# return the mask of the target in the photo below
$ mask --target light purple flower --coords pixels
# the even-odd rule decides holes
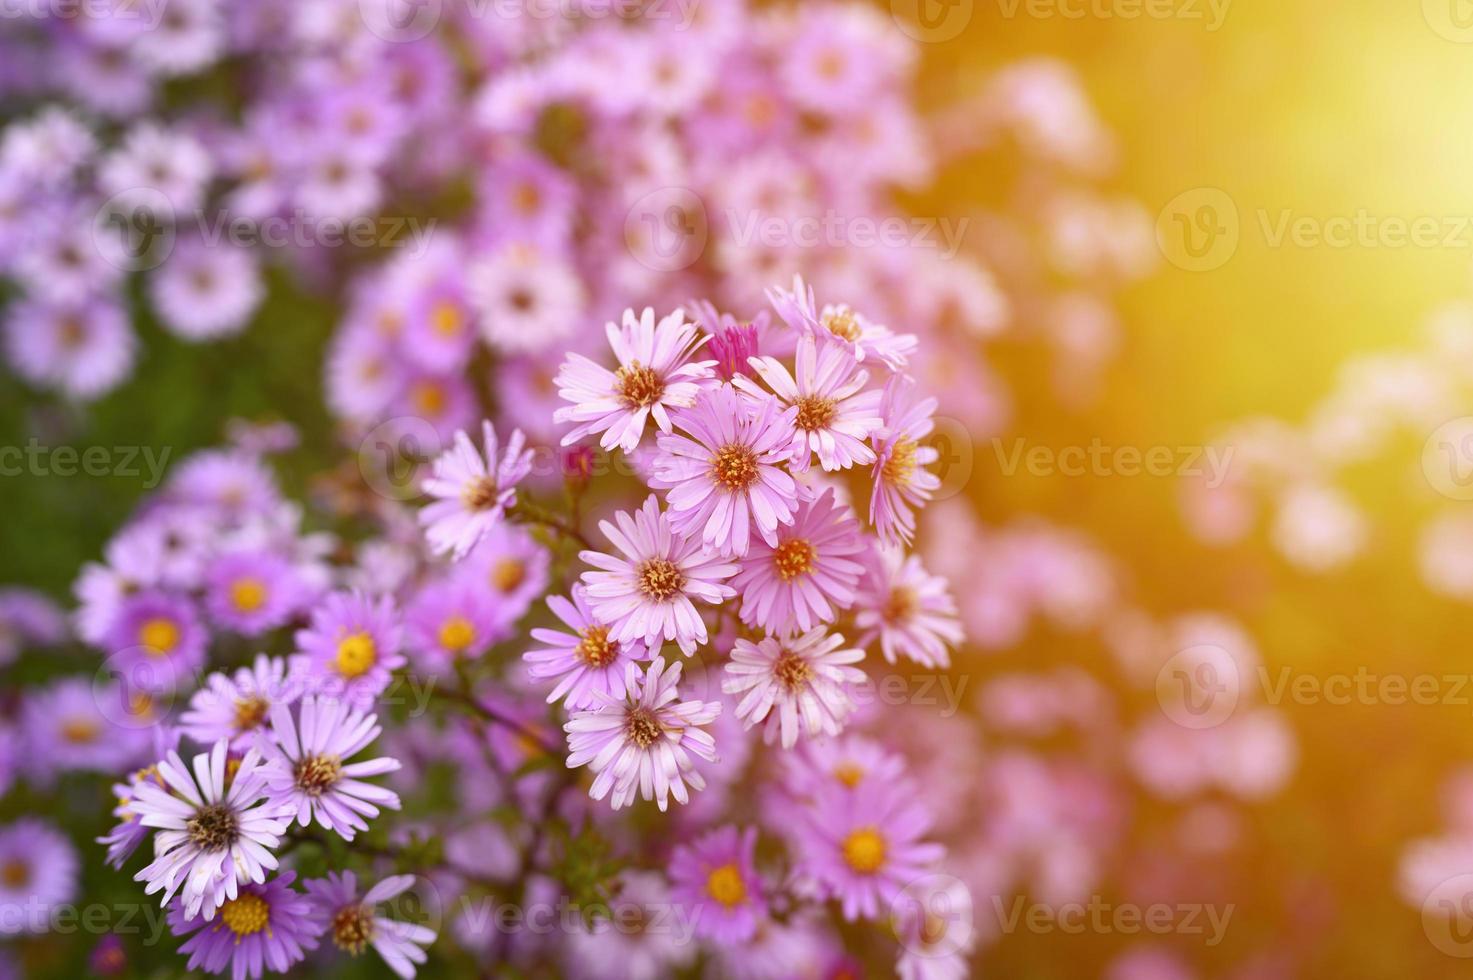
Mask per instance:
[[[457,660],[477,658],[502,635],[501,614],[497,597],[483,586],[464,577],[429,580],[408,604],[405,615],[407,642],[416,663],[427,674],[439,676],[452,671]]]
[[[177,243],[165,264],[153,273],[149,281],[150,298],[164,326],[177,336],[188,341],[214,340],[238,333],[246,327],[265,295],[259,263],[254,253],[224,238],[210,244],[197,236]]]
[[[563,445],[571,445],[591,434],[603,433],[599,444],[608,451],[618,447],[633,453],[651,416],[664,434],[672,431],[672,421],[667,410],[692,406],[702,383],[711,378],[713,361],[694,362],[689,359],[705,341],[680,309],[655,322],[653,309],[646,309],[637,319],[631,309],[624,313],[622,326],[608,323],[605,330],[619,366],[613,372],[578,353],[570,353],[558,375],[559,395],[574,405],[557,410],[555,421],[579,423],[562,440]]]
[[[767,918],[767,907],[763,886],[755,868],[756,828],[740,829],[734,826],[726,826],[707,833],[687,845],[678,846],[672,851],[668,867],[671,884],[671,897],[691,911],[695,932],[723,945],[732,946],[745,943],[754,936],[760,923]]]
[[[187,596],[161,591],[147,591],[124,600],[107,643],[110,668],[133,688],[155,693],[171,691],[192,681],[192,675],[203,666],[209,634],[199,618],[194,604]]]
[[[169,910],[169,924],[174,936],[189,937],[179,948],[179,952],[190,956],[185,968],[222,974],[229,966],[233,980],[258,980],[265,968],[284,974],[316,947],[323,928],[310,917],[311,905],[307,898],[290,887],[297,876],[288,870],[263,883],[242,885],[236,897],[225,900],[213,925],[205,918],[187,915],[178,905]]]
[[[148,744],[143,716],[134,712],[148,710],[147,696],[133,688],[115,685],[96,686],[84,677],[63,677],[45,687],[27,690],[22,705],[18,730],[25,750],[19,762],[32,777],[46,783],[60,771],[81,770],[114,773],[136,763]]]
[[[941,485],[940,477],[924,468],[940,458],[936,447],[922,445],[921,441],[934,430],[933,415],[938,403],[935,398],[917,400],[915,381],[897,376],[886,385],[881,404],[884,427],[872,436],[877,457],[872,473],[873,487],[870,504],[870,521],[886,544],[909,544],[914,537],[915,521],[913,509],[924,505]]]
[[[255,636],[283,625],[296,613],[303,597],[304,583],[299,581],[294,564],[274,550],[252,549],[226,552],[210,562],[204,574],[206,610],[215,622],[234,632],[249,636]]]
[[[398,976],[407,980],[416,975],[416,966],[427,961],[427,955],[422,948],[434,943],[436,933],[428,927],[387,917],[378,913],[377,905],[395,899],[415,884],[414,875],[402,875],[383,878],[359,899],[356,878],[352,872],[329,872],[326,878],[309,880],[303,882],[311,905],[313,921],[326,932],[338,949],[356,957],[371,945]]]
[[[742,696],[735,712],[748,729],[765,720],[764,741],[771,745],[780,735],[783,748],[792,748],[803,729],[809,737],[834,736],[841,732],[844,719],[856,707],[845,686],[862,684],[866,678],[864,671],[852,665],[863,661],[865,651],[856,648],[842,649],[845,641],[841,634],[828,635],[822,626],[796,638],[782,641],[766,638],[757,643],[738,637],[725,670],[722,692]]]
[[[373,598],[357,593],[330,593],[314,610],[310,627],[296,633],[295,640],[299,653],[291,658],[292,674],[303,681],[304,690],[322,694],[345,694],[359,706],[365,706],[388,688],[392,672],[405,664],[407,659],[401,654],[402,627],[392,598],[387,596]]]
[[[228,742],[220,739],[209,752],[194,756],[192,772],[174,750],[157,767],[165,787],[148,780],[137,784],[131,806],[142,825],[155,829],[155,860],[134,877],[147,883],[145,894],[163,893],[162,904],[166,907],[178,890],[186,915],[212,919],[222,903],[238,896],[240,884],[264,882],[266,873],[279,865],[272,850],[280,845],[280,838],[291,818],[268,801],[260,755],[254,750],[247,753],[229,780]]]
[[[781,466],[790,454],[796,408],[785,409],[769,395],[754,406],[728,385],[701,391],[693,407],[675,412],[675,424],[684,432],[659,435],[649,486],[670,491],[666,495],[670,525],[677,534],[699,536],[705,546],[727,556],[742,556],[749,550],[753,525],[761,539],[775,545],[778,525],[791,524],[796,503],[796,483]]]
[[[18,301],[8,310],[5,319],[6,356],[17,373],[34,384],[57,388],[83,401],[97,398],[117,386],[132,369],[137,343],[124,310],[112,299],[94,298],[58,304],[32,299]]]
[[[257,655],[251,666],[238,668],[233,674],[214,672],[207,677],[205,684],[191,697],[188,709],[180,716],[179,723],[182,732],[198,744],[211,745],[219,739],[227,739],[234,751],[244,751],[254,745],[256,735],[267,723],[273,705],[290,703],[302,694],[299,682],[289,678],[286,663],[282,658],[271,658],[262,653]]]
[[[79,863],[76,852],[69,840],[49,822],[27,817],[0,828],[0,934],[49,932],[54,907],[72,901],[75,896],[78,882]]]
[[[869,378],[849,350],[832,340],[808,332],[798,339],[794,374],[774,357],[755,358],[750,365],[783,404],[796,407],[791,459],[795,469],[806,470],[816,452],[823,470],[834,471],[875,461],[875,452],[865,443],[881,425],[880,390],[864,390]],[[740,390],[759,399],[769,395],[749,378],[739,377],[732,382]]]
[[[792,525],[778,528],[776,545],[755,540],[731,585],[742,598],[741,621],[776,635],[785,635],[833,621],[840,611],[854,604],[857,586],[864,568],[860,560],[869,547],[850,511],[836,502],[833,488],[827,488],[816,499],[800,502]]]
[[[683,804],[690,801],[686,783],[699,791],[706,783],[694,767],[692,756],[709,761],[716,760],[714,739],[699,727],[709,723],[722,711],[720,702],[678,701],[678,686],[682,665],[676,662],[667,669],[664,657],[656,657],[642,674],[633,663],[626,665],[626,699],[619,703],[609,698],[601,709],[575,712],[565,726],[570,752],[566,765],[573,769],[587,764],[596,775],[589,796],[600,801],[612,792],[611,805],[616,810],[633,802],[637,795],[656,802],[661,812],[667,809],[670,795]]]
[[[817,797],[805,820],[793,831],[799,843],[800,868],[840,903],[845,920],[879,917],[907,885],[928,873],[945,852],[940,845],[922,840],[931,829],[931,818],[915,797],[914,787],[907,781],[884,785],[870,784],[858,792],[826,792]]]
[[[397,793],[362,780],[398,770],[401,764],[396,758],[384,757],[356,762],[348,761],[372,743],[381,732],[376,714],[365,714],[338,700],[308,696],[299,703],[299,723],[288,706],[279,703],[271,706],[271,732],[258,736],[257,744],[269,766],[262,768],[271,800],[304,826],[315,823],[351,841],[357,832],[368,828],[364,818],[378,817],[381,807],[397,810],[401,805]]]
[[[641,641],[653,651],[664,641],[674,640],[687,656],[707,640],[707,629],[694,605],[695,598],[714,605],[736,594],[724,583],[738,568],[703,550],[700,540],[675,534],[666,515],[661,512],[653,494],[634,515],[620,511],[613,522],[600,521],[600,529],[623,557],[583,550],[579,558],[595,568],[582,575],[593,615],[611,627],[611,637],[620,642]]]
[[[600,694],[620,701],[626,696],[626,668],[631,662],[649,659],[649,652],[639,640],[621,642],[610,637],[610,627],[595,617],[581,586],[573,586],[571,602],[562,596],[548,596],[548,608],[573,632],[535,627],[531,632],[532,637],[546,646],[529,650],[523,654],[530,677],[540,680],[557,679],[557,684],[546,698],[550,704],[563,697],[568,710],[599,707],[606,703]]]
[[[896,334],[887,327],[873,322],[844,305],[825,305],[821,311],[817,308],[812,288],[805,285],[801,277],[795,277],[792,291],[774,289],[769,291],[769,299],[781,318],[796,330],[836,341],[849,351],[856,361],[877,360],[892,370],[904,368],[908,357],[918,346],[917,338],[910,334]]]
[[[426,538],[436,553],[464,557],[486,532],[499,523],[516,499],[515,487],[531,470],[532,450],[524,450],[525,440],[520,430],[514,430],[504,453],[500,452],[496,433],[490,421],[483,421],[484,459],[463,430],[455,432],[454,445],[434,460],[432,476],[424,482],[424,492],[437,499],[420,511],[419,520],[426,529]]]
[[[945,579],[930,574],[924,569],[918,556],[906,556],[895,549],[876,549],[866,560],[866,572],[861,582],[856,605],[856,625],[862,632],[858,643],[866,647],[877,637],[887,662],[894,664],[901,655],[930,668],[947,668],[950,663],[949,647],[959,645],[964,637]]]

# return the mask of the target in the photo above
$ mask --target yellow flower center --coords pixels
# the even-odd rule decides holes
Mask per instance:
[[[230,592],[231,603],[237,611],[244,613],[256,611],[264,605],[267,595],[267,591],[264,583],[258,579],[249,577],[237,580],[231,585]]]
[[[739,491],[747,489],[755,482],[758,476],[758,465],[756,455],[746,446],[733,444],[725,446],[718,450],[711,460],[713,478],[729,491]]]
[[[237,898],[228,900],[221,906],[220,915],[226,926],[238,936],[252,935],[268,927],[269,917],[269,905],[261,896],[251,893],[242,893]]]
[[[526,566],[522,560],[515,558],[502,558],[497,561],[492,569],[491,582],[496,589],[503,593],[510,593],[520,586],[526,579]]]
[[[31,876],[30,865],[18,859],[13,859],[0,866],[0,881],[6,886],[13,889],[17,889],[25,886],[29,883]]]
[[[412,394],[412,402],[417,410],[427,416],[438,416],[444,412],[448,399],[444,388],[439,384],[432,382],[420,382],[414,386]]]
[[[364,950],[372,939],[375,932],[371,911],[361,905],[352,905],[340,909],[334,917],[332,924],[332,935],[334,944],[339,948],[356,956]]]
[[[914,613],[918,605],[918,600],[913,590],[907,587],[900,586],[892,589],[882,611],[883,618],[890,623],[899,623],[908,620]]]
[[[651,368],[642,365],[637,361],[633,361],[627,366],[620,367],[616,373],[616,392],[628,408],[646,408],[658,402],[665,392],[665,384]]]
[[[438,334],[445,337],[454,337],[460,333],[464,324],[464,319],[460,310],[456,305],[447,301],[443,301],[436,304],[431,314],[430,319],[432,329]]]
[[[861,329],[855,316],[850,310],[825,313],[822,318],[822,324],[834,335],[850,342],[857,341],[861,335]]]
[[[774,550],[773,559],[776,570],[780,578],[786,582],[811,571],[817,556],[816,550],[808,541],[801,539],[792,539],[782,543]]]
[[[813,672],[811,667],[804,659],[790,651],[784,650],[774,662],[772,670],[774,677],[790,691],[795,691],[806,684],[811,679]]]
[[[460,653],[466,650],[474,643],[476,637],[474,625],[463,616],[455,615],[447,619],[440,629],[438,635],[440,645],[452,653]]]
[[[608,636],[610,627],[603,625],[594,625],[580,631],[580,641],[574,653],[585,665],[595,668],[603,668],[613,661],[618,655],[620,645],[618,641],[611,641]]]
[[[629,715],[626,725],[626,733],[630,740],[639,748],[647,748],[663,735],[663,727],[658,720],[648,709],[640,708]]]
[[[836,414],[836,403],[833,399],[810,395],[799,398],[796,403],[798,410],[794,424],[798,429],[809,432],[827,427],[833,422]]]
[[[155,617],[146,620],[139,630],[138,636],[140,645],[148,648],[150,653],[156,656],[165,656],[172,652],[178,645],[180,638],[180,631],[177,624],[172,620],[164,617]]]
[[[499,488],[494,477],[487,475],[478,478],[468,485],[463,494],[463,501],[469,509],[478,511],[491,508],[497,501],[499,496]]]
[[[903,437],[893,445],[882,467],[882,476],[886,482],[898,485],[909,483],[917,465],[916,454],[918,446],[913,440]]]
[[[642,594],[657,601],[667,601],[681,592],[685,584],[685,577],[678,567],[668,559],[656,558],[644,561],[638,568],[639,579],[638,586]]]
[[[861,766],[852,762],[843,762],[836,766],[833,772],[834,777],[841,783],[851,789],[857,786],[864,779],[865,771]]]
[[[368,633],[360,631],[344,637],[339,643],[336,654],[335,662],[338,672],[347,678],[355,678],[369,671],[376,663],[376,649],[373,639]]]
[[[710,871],[707,882],[707,892],[715,900],[728,908],[732,908],[743,903],[746,899],[746,889],[739,869],[735,863],[728,863]]]
[[[872,874],[879,870],[885,862],[887,850],[885,840],[873,827],[867,827],[852,832],[843,840],[842,851],[844,859],[853,870],[862,874]]]
[[[238,731],[249,731],[255,729],[265,720],[269,706],[268,702],[259,695],[243,699],[237,699],[235,703],[235,726]]]
[[[96,741],[100,730],[96,722],[86,718],[74,718],[64,722],[61,727],[61,734],[68,743],[80,745],[90,744]]]

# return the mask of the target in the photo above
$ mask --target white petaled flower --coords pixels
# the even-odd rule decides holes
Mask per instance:
[[[194,756],[192,774],[175,750],[156,766],[160,782],[145,780],[136,784],[129,808],[143,826],[159,829],[155,839],[155,860],[134,877],[147,883],[146,894],[164,891],[162,902],[166,907],[178,890],[187,916],[211,919],[226,900],[237,898],[240,883],[261,883],[279,864],[272,852],[291,819],[269,800],[260,755],[255,749],[247,753],[228,782],[228,742],[222,739],[208,752]]]
[[[265,771],[271,795],[303,826],[315,822],[349,840],[368,827],[365,818],[377,817],[381,807],[397,810],[401,805],[397,793],[362,780],[399,770],[402,764],[391,756],[356,762],[347,762],[374,741],[382,731],[375,714],[364,713],[339,700],[309,696],[300,703],[300,724],[294,721],[291,709],[279,703],[271,706],[271,736],[260,736],[258,745],[273,766]]]
[[[867,675],[855,665],[864,659],[864,650],[856,648],[840,649],[846,642],[841,634],[828,635],[822,626],[785,642],[768,637],[757,643],[738,638],[726,666],[722,689],[726,694],[743,694],[735,713],[748,729],[765,720],[764,739],[769,745],[780,735],[783,748],[792,748],[803,730],[809,737],[839,735],[845,719],[855,706],[846,686],[864,683]]]
[[[673,431],[668,409],[692,406],[702,382],[714,377],[714,361],[691,362],[690,358],[706,340],[680,309],[655,322],[653,310],[646,308],[638,319],[630,309],[625,312],[622,325],[606,324],[607,337],[618,362],[617,370],[610,370],[581,355],[570,352],[556,379],[560,397],[574,404],[556,411],[554,421],[576,423],[576,427],[564,436],[562,445],[571,445],[592,434],[603,433],[599,444],[608,451],[617,447],[632,453],[638,446],[649,418],[653,418],[664,434]]]
[[[661,812],[667,809],[670,795],[683,804],[690,802],[687,784],[698,791],[706,785],[691,756],[710,762],[717,761],[713,736],[698,727],[712,722],[721,712],[720,702],[677,701],[681,664],[667,666],[663,657],[656,657],[642,675],[634,663],[627,667],[626,688],[630,694],[621,702],[604,695],[605,707],[575,713],[565,725],[570,752],[566,765],[573,769],[587,764],[596,775],[589,796],[600,801],[612,791],[611,804],[616,810],[633,802],[637,795],[656,802]]]
[[[437,554],[453,553],[456,560],[465,556],[484,535],[504,517],[505,511],[515,503],[515,486],[531,471],[533,451],[524,449],[525,439],[520,429],[514,430],[504,453],[500,452],[496,433],[490,421],[483,421],[484,459],[463,430],[456,432],[454,444],[434,461],[432,475],[423,484],[425,492],[436,499],[420,512],[419,521],[426,529],[426,539]]]

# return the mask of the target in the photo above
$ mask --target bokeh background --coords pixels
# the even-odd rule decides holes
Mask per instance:
[[[976,0],[958,37],[921,45],[920,105],[934,111],[964,103],[985,75],[1022,56],[1047,55],[1070,62],[1118,144],[1109,188],[1142,201],[1153,220],[1179,195],[1203,187],[1225,191],[1240,215],[1237,249],[1220,268],[1187,272],[1165,255],[1154,273],[1120,295],[1121,349],[1089,397],[1061,398],[1023,323],[988,349],[1015,400],[1011,434],[1056,449],[1102,439],[1115,446],[1202,445],[1234,419],[1265,414],[1298,421],[1333,387],[1340,366],[1354,354],[1415,344],[1428,312],[1467,291],[1473,234],[1439,247],[1274,247],[1262,229],[1284,210],[1321,220],[1340,215],[1473,217],[1473,46],[1438,4],[1236,0],[1215,32],[1204,19],[1103,16],[1082,2],[1083,16],[1036,15],[998,0]],[[1331,574],[1308,576],[1286,563],[1259,531],[1226,548],[1203,545],[1181,521],[1178,480],[1100,475],[1081,478],[1003,473],[989,444],[977,442],[968,490],[989,518],[1037,514],[1086,531],[1115,558],[1138,604],[1160,610],[1216,608],[1237,616],[1256,638],[1265,664],[1312,674],[1368,669],[1409,675],[1469,671],[1466,605],[1428,592],[1417,573],[1416,528],[1439,500],[1420,483],[1423,436],[1411,434],[1347,476],[1374,529],[1360,560]],[[1293,951],[1294,973],[1319,977],[1442,977],[1467,968],[1429,944],[1420,917],[1395,894],[1397,867],[1409,839],[1438,832],[1443,777],[1473,756],[1473,706],[1284,705],[1301,754],[1290,788],[1250,809],[1253,848],[1201,888],[1239,897],[1233,925],[1222,948],[1191,948],[1192,959],[1210,976],[1264,949]],[[139,369],[129,383],[84,410],[35,393],[9,379],[0,384],[0,442],[170,447],[174,459],[215,442],[228,418],[291,418],[304,441],[285,463],[287,491],[305,492],[314,460],[330,457],[338,443],[322,400],[320,364],[336,313],[278,276],[251,330],[215,345],[189,346],[144,321]],[[0,480],[0,548],[8,581],[35,585],[63,599],[80,564],[93,557],[145,491],[139,478],[71,479],[25,476]],[[1119,948],[1119,936],[1012,935],[986,952],[989,976],[1042,979],[1094,975]],[[944,169],[934,189],[909,202],[917,213],[957,216],[992,207],[1013,183],[1007,161],[963,156]],[[1012,650],[968,659],[958,669],[979,674],[1105,659],[1099,639],[1056,634],[1043,625]],[[1167,818],[1143,814],[1133,832],[1148,838]]]

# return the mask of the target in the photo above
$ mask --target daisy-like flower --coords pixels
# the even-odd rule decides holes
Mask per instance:
[[[496,595],[464,578],[431,581],[421,588],[406,610],[406,627],[409,646],[417,664],[429,675],[442,675],[450,671],[457,660],[478,658],[500,636],[500,616]]]
[[[300,652],[291,658],[292,673],[303,682],[305,691],[326,694],[345,694],[361,705],[369,703],[389,686],[392,671],[406,664],[406,658],[401,654],[402,628],[392,598],[387,596],[373,598],[357,593],[335,592],[327,596],[314,610],[310,627],[296,633],[295,642]]]
[[[791,453],[795,408],[785,409],[769,395],[752,405],[726,384],[700,393],[693,407],[675,413],[676,425],[685,432],[660,435],[649,486],[669,490],[666,497],[671,528],[681,535],[699,536],[706,547],[728,556],[742,556],[749,551],[752,527],[768,544],[775,544],[777,527],[792,523],[797,491],[792,477],[781,467]]]
[[[557,679],[557,683],[547,698],[548,704],[564,698],[568,710],[600,707],[607,702],[601,695],[620,701],[626,696],[626,668],[631,662],[648,659],[649,653],[639,640],[621,642],[610,637],[610,627],[594,616],[582,587],[574,586],[571,601],[561,596],[548,596],[547,606],[572,632],[534,627],[532,637],[546,646],[527,651],[523,656],[530,677],[541,680]]]
[[[504,352],[512,354],[543,350],[566,341],[581,325],[585,304],[585,287],[575,268],[557,254],[518,242],[474,263],[468,274],[470,294],[479,314],[481,333],[491,345]]]
[[[225,553],[210,563],[204,574],[206,590],[204,604],[211,618],[228,629],[247,636],[255,636],[283,625],[298,610],[304,584],[299,580],[292,562],[274,550],[253,549]]]
[[[616,557],[593,551],[581,551],[580,558],[594,568],[581,576],[594,617],[611,627],[610,638],[619,642],[641,641],[654,651],[664,641],[674,640],[688,657],[708,639],[706,627],[694,604],[695,598],[714,605],[736,594],[724,581],[736,573],[738,567],[704,550],[700,540],[675,533],[652,494],[634,515],[620,511],[613,522],[600,521],[600,529],[623,557]]]
[[[468,584],[472,589],[489,594],[495,611],[495,621],[498,641],[509,634],[535,601],[546,593],[551,562],[549,550],[536,540],[525,527],[503,523],[490,530],[480,542],[452,572],[454,579]]]
[[[161,591],[147,591],[125,599],[108,641],[111,667],[133,688],[154,692],[175,690],[204,664],[208,632],[200,621],[193,602],[185,596]]]
[[[940,477],[924,468],[940,458],[936,447],[922,445],[921,441],[934,430],[933,415],[937,406],[936,398],[916,399],[916,382],[897,376],[888,383],[883,393],[880,410],[885,424],[873,437],[876,459],[873,470],[873,487],[870,504],[870,521],[886,544],[910,543],[914,537],[915,519],[913,509],[924,505],[941,485]]]
[[[248,249],[224,240],[211,244],[197,237],[177,244],[165,265],[154,273],[149,282],[150,296],[163,324],[177,336],[190,341],[212,340],[237,333],[245,327],[265,296],[265,289],[256,255]]]
[[[174,936],[189,937],[180,947],[180,953],[190,954],[186,969],[220,973],[230,966],[232,980],[259,980],[265,967],[282,974],[316,948],[322,927],[311,918],[312,905],[307,898],[292,888],[296,872],[286,871],[261,884],[245,884],[234,898],[225,900],[214,923],[199,916],[190,916],[177,906],[169,910],[169,924]]]
[[[834,471],[875,461],[875,452],[865,443],[881,425],[880,390],[864,390],[870,376],[843,345],[808,333],[798,339],[793,375],[774,357],[753,358],[750,365],[783,404],[797,407],[791,451],[792,464],[800,471],[808,468],[816,452],[823,470]],[[732,383],[742,391],[762,400],[769,396],[752,380],[740,375]]]
[[[855,591],[864,569],[860,558],[869,548],[848,508],[837,503],[833,489],[828,487],[815,499],[799,503],[792,525],[778,528],[776,545],[754,541],[731,585],[742,598],[741,621],[776,635],[786,635],[835,620],[839,610],[847,609],[855,602]]]
[[[660,811],[666,811],[671,794],[681,805],[690,802],[686,782],[697,791],[705,787],[705,779],[695,770],[692,756],[709,761],[716,761],[714,738],[699,727],[711,723],[721,711],[721,702],[677,701],[681,663],[667,667],[663,657],[656,657],[642,674],[634,664],[628,664],[625,684],[628,695],[622,703],[608,699],[601,709],[576,712],[565,725],[570,751],[566,766],[573,769],[587,764],[596,775],[589,796],[600,801],[612,791],[611,805],[616,810],[633,802],[636,796],[656,801]]]
[[[178,890],[186,916],[212,919],[222,903],[239,895],[240,884],[264,882],[266,873],[279,865],[273,853],[291,818],[269,802],[259,752],[249,750],[229,780],[228,743],[222,739],[208,752],[194,756],[192,773],[175,750],[156,766],[164,785],[145,780],[135,786],[131,807],[143,826],[159,829],[154,842],[155,860],[134,877],[147,883],[146,895],[163,891],[162,903],[166,908]]]
[[[310,902],[312,918],[319,929],[324,929],[338,949],[355,957],[371,946],[397,975],[406,980],[415,976],[417,965],[425,963],[428,957],[423,948],[433,943],[436,935],[434,930],[422,925],[397,920],[378,913],[377,905],[398,897],[414,885],[415,879],[412,875],[391,876],[380,881],[359,898],[356,877],[352,872],[329,872],[326,878],[305,881],[304,886]]]
[[[753,937],[760,922],[766,918],[767,906],[761,881],[755,868],[756,828],[741,830],[734,826],[726,826],[707,833],[690,844],[676,847],[672,852],[668,868],[673,899],[691,909],[695,932],[724,945],[744,944]]]
[[[931,828],[931,818],[915,797],[914,787],[904,781],[887,785],[871,784],[856,793],[830,792],[819,796],[805,821],[796,829],[800,867],[840,903],[845,920],[878,917],[908,884],[925,875],[944,854],[943,846],[922,840]]]
[[[397,810],[402,806],[397,793],[362,780],[395,771],[402,765],[392,756],[356,762],[347,761],[371,744],[382,731],[375,714],[365,714],[338,700],[308,696],[299,703],[300,723],[294,720],[292,710],[284,704],[273,705],[270,712],[271,726],[269,735],[261,735],[256,742],[265,758],[275,765],[265,770],[267,786],[273,801],[295,815],[300,826],[316,823],[351,841],[358,831],[367,829],[365,818],[378,817],[381,807]]]
[[[841,634],[828,635],[821,626],[797,638],[781,641],[768,637],[757,643],[738,637],[727,664],[722,688],[725,693],[743,695],[735,711],[748,729],[765,720],[764,741],[770,745],[780,734],[782,747],[790,749],[796,742],[802,728],[810,737],[839,735],[845,718],[856,707],[844,686],[863,683],[867,675],[854,665],[864,659],[863,649],[841,649],[845,641]]]
[[[862,632],[858,643],[865,648],[877,637],[887,662],[894,664],[901,655],[930,668],[947,668],[951,662],[948,647],[961,644],[963,632],[957,618],[956,606],[944,579],[930,574],[923,567],[918,556],[907,556],[895,549],[877,549],[866,558],[866,572],[861,581],[857,599],[856,625]]]
[[[48,931],[54,906],[69,902],[74,898],[78,879],[79,863],[75,850],[68,839],[48,822],[33,818],[24,818],[0,829],[0,934]]]
[[[845,305],[826,305],[820,310],[817,306],[812,288],[805,285],[801,276],[796,276],[792,291],[774,289],[769,291],[769,300],[782,319],[796,330],[838,341],[857,361],[876,360],[892,370],[902,369],[918,346],[918,339],[912,334],[896,334],[884,325],[874,323]]]
[[[290,704],[301,694],[300,685],[288,678],[286,662],[281,658],[271,658],[262,653],[256,656],[252,666],[239,668],[232,674],[213,672],[207,678],[205,684],[191,697],[189,708],[179,717],[180,730],[190,738],[201,745],[211,745],[222,738],[228,740],[233,750],[245,751],[255,744],[256,733],[266,725],[273,704]]]
[[[425,492],[436,499],[420,512],[419,521],[426,529],[426,539],[437,554],[453,553],[456,559],[463,557],[487,531],[501,521],[516,499],[515,487],[531,470],[533,452],[524,448],[525,440],[520,430],[514,430],[504,453],[500,452],[497,435],[490,421],[483,420],[484,459],[463,430],[455,432],[454,444],[434,461],[432,475],[423,483]]]
[[[137,763],[148,745],[141,729],[129,726],[131,722],[125,714],[140,696],[135,688],[113,687],[98,689],[84,677],[64,677],[53,682],[47,687],[28,691],[22,704],[19,730],[24,751],[19,763],[35,778],[44,782],[60,771],[79,770],[115,773]]]
[[[16,372],[34,384],[58,388],[81,400],[95,399],[118,385],[132,369],[137,345],[126,311],[112,298],[91,298],[57,303],[34,299],[20,300],[7,310],[4,336],[7,359]]]
[[[664,434],[673,431],[668,409],[691,407],[703,382],[713,377],[714,361],[690,361],[694,353],[705,341],[693,323],[688,322],[680,309],[655,322],[653,309],[646,309],[637,319],[632,310],[625,311],[622,326],[609,322],[605,330],[619,366],[613,372],[580,354],[570,352],[556,379],[560,397],[574,404],[556,411],[554,421],[576,423],[576,427],[564,436],[562,445],[571,445],[591,434],[603,433],[599,444],[608,451],[617,447],[632,453],[639,444],[651,416]]]

